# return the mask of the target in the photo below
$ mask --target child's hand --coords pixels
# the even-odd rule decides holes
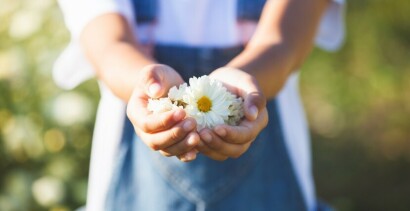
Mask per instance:
[[[173,86],[181,84],[184,82],[180,76],[175,70],[168,66],[159,64],[145,66],[139,73],[139,82],[135,87],[127,106],[127,114],[133,125],[136,132],[143,142],[152,149],[158,151],[165,156],[176,156],[183,161],[190,161],[195,159],[197,151],[194,149],[200,141],[199,135],[196,131],[196,123],[194,119],[190,118],[185,118],[186,114],[183,109],[179,109],[157,114],[153,114],[147,110],[148,99],[162,97],[167,95],[169,89]]]
[[[222,82],[228,89],[228,90],[244,99],[245,119],[237,126],[221,125],[217,126],[212,130],[208,129],[204,129],[200,131],[201,142],[197,148],[200,152],[215,160],[224,160],[229,157],[236,158],[242,155],[250,146],[252,142],[258,135],[268,122],[268,116],[266,108],[266,99],[262,93],[254,77],[243,71],[233,68],[223,67],[214,71],[210,76]]]

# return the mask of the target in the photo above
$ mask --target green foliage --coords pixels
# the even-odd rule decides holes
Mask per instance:
[[[326,53],[316,49],[303,68],[301,89],[309,118],[313,140],[314,173],[318,194],[340,210],[408,210],[410,203],[408,199],[410,192],[410,118],[410,45],[410,23],[409,19],[410,5],[406,0],[392,1],[350,1],[347,10],[347,39],[342,49],[336,53]]]
[[[51,77],[52,64],[69,40],[69,35],[64,27],[61,12],[53,0],[18,1],[2,1],[0,9],[0,85],[0,210],[71,210],[85,204],[85,198],[93,123],[98,96],[98,92],[95,82],[90,82],[73,91],[63,91],[57,88]]]
[[[410,31],[410,4],[405,0],[364,0],[349,2],[347,12],[347,39],[343,48],[337,53],[329,53],[316,49],[303,67],[301,90],[304,99],[313,137],[313,163],[318,195],[340,210],[407,210],[410,204],[407,199],[410,193],[410,93]],[[69,34],[64,28],[61,13],[53,0],[3,0],[0,7],[0,103],[0,210],[72,210],[84,205],[85,200],[92,131],[96,107],[99,96],[96,81],[90,81],[71,91],[64,91],[57,88],[51,78],[52,64],[69,40]]]

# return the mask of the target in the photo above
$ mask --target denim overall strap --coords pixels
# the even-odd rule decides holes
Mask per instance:
[[[158,1],[156,0],[131,0],[135,15],[136,21],[138,24],[148,22],[152,22],[156,18],[158,6]]]
[[[260,17],[262,10],[266,1],[267,0],[237,0],[237,19],[240,20],[247,20],[258,21]]]
[[[237,0],[237,20],[247,20],[258,21],[264,5],[267,0]],[[131,0],[133,5],[136,16],[137,23],[151,22],[155,20],[158,9],[158,0]]]

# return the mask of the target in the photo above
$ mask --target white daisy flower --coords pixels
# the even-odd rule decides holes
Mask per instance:
[[[148,110],[153,112],[154,113],[159,113],[169,111],[178,107],[175,102],[174,104],[169,98],[161,98],[159,99],[149,99],[147,108]]]
[[[229,107],[233,104],[235,98],[232,98],[230,94],[225,87],[223,87],[222,83],[206,76],[203,76],[199,78],[194,77],[189,80],[189,86],[186,90],[186,95],[184,95],[184,100],[187,104],[185,108],[187,114],[195,119],[198,125],[197,129],[200,130],[204,128],[212,128],[217,125],[226,123],[224,122],[229,119],[230,111]]]
[[[184,83],[179,86],[179,88],[178,88],[175,86],[174,86],[169,90],[168,94],[168,98],[169,98],[173,101],[181,101],[183,100],[183,96],[186,94],[187,84],[188,83]]]
[[[177,104],[179,106],[185,107],[186,103],[186,102],[183,101],[184,95],[186,95],[186,91],[188,87],[186,83],[179,85],[179,88],[178,88],[175,86],[174,86],[170,89],[168,93],[168,97],[172,102]]]

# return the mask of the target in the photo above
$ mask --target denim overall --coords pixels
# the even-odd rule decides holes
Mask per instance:
[[[122,140],[118,153],[116,165],[106,202],[106,210],[112,211],[133,210],[152,211],[173,210],[179,211],[204,210],[232,210],[239,211],[258,210],[302,211],[307,209],[286,148],[276,101],[275,99],[268,102],[269,124],[259,135],[247,152],[237,159],[229,159],[223,162],[215,161],[198,153],[197,159],[189,163],[183,163],[174,157],[168,158],[148,148],[135,134],[131,124],[126,117]],[[179,72],[186,82],[189,77],[208,74],[213,70],[224,65],[242,51],[243,47],[236,47],[220,49],[216,48],[201,48],[174,46],[156,46],[154,55],[158,62],[169,65]],[[264,4],[265,0],[238,0],[238,19],[257,20]],[[156,1],[150,0],[134,0],[138,22],[152,21],[155,17],[156,7]]]

